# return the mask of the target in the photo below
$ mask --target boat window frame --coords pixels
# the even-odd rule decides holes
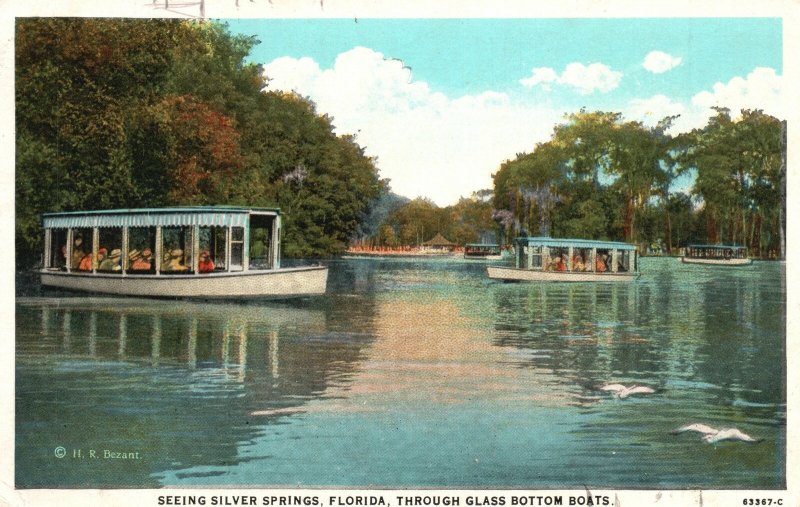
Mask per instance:
[[[245,246],[246,240],[246,233],[247,227],[241,226],[229,226],[227,256],[228,259],[227,266],[229,272],[242,272],[247,270]],[[239,247],[240,245],[242,249],[240,263],[234,266],[234,247]],[[240,240],[234,239],[234,232],[240,229],[242,232],[242,239]]]
[[[247,270],[263,271],[276,269],[276,265],[278,261],[276,254],[276,227],[279,227],[278,216],[273,214],[259,213],[252,213],[249,218],[246,231],[247,239],[246,243],[247,257]],[[253,266],[252,250],[254,246],[254,241],[253,239],[255,230],[265,230],[265,237],[263,238],[265,249],[264,255],[258,258],[266,261],[263,266]]]
[[[593,253],[593,249],[588,247],[570,247],[570,262],[569,266],[571,272],[582,273],[589,272],[593,271],[591,263],[593,258],[592,251]],[[579,271],[575,271],[575,266],[573,260],[576,255],[580,255],[583,261],[584,269]]]
[[[197,272],[196,240],[196,226],[190,225],[169,225],[167,226],[160,226],[161,231],[159,244],[161,251],[158,260],[160,264],[159,274],[171,276],[176,275],[192,275]],[[169,251],[170,256],[177,250],[181,250],[182,262],[179,262],[179,266],[185,267],[185,270],[179,269],[165,269],[166,256]],[[178,230],[178,243],[177,248],[172,248],[167,252],[165,242],[172,240],[165,238],[165,233],[171,233],[173,229]]]
[[[123,250],[123,275],[157,275],[159,263],[157,261],[160,250],[157,246],[159,237],[159,226],[129,226],[124,227],[123,240],[125,246]],[[151,253],[151,265],[149,270],[133,269],[130,254],[133,251],[132,246],[142,255],[146,249],[150,249]],[[131,234],[132,230],[136,231],[147,230],[147,237],[144,242],[145,246],[140,249],[138,246],[142,241],[137,241],[135,245],[132,245]]]
[[[97,248],[94,259],[95,272],[113,275],[121,275],[123,272],[123,252],[126,251],[125,247],[126,239],[125,228],[120,226],[108,226],[106,227],[95,227],[96,235],[98,240],[97,244]],[[100,270],[100,264],[106,259],[110,258],[111,253],[116,249],[120,249],[120,257],[118,263],[120,269],[105,270]],[[102,245],[103,239],[108,237],[109,232],[115,232],[119,228],[119,244],[107,245]],[[105,249],[104,259],[99,261],[96,259],[100,249]],[[114,234],[115,238],[118,235]]]
[[[44,248],[44,255],[42,265],[44,269],[55,271],[67,271],[69,267],[69,258],[68,247],[70,239],[69,228],[60,227],[58,228],[51,228],[45,229]],[[63,244],[58,238],[59,234],[63,234]]]

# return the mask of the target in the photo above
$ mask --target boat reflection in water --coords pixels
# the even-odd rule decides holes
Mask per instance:
[[[769,371],[769,364],[779,364],[784,351],[779,339],[766,348],[763,343],[774,339],[769,330],[785,318],[769,284],[756,285],[747,277],[736,278],[733,271],[724,284],[716,277],[700,278],[687,266],[679,271],[659,270],[660,279],[637,284],[568,284],[500,285],[495,287],[493,306],[495,313],[493,343],[507,352],[509,364],[531,373],[539,380],[528,384],[533,392],[550,392],[577,408],[581,416],[569,433],[593,450],[580,453],[569,447],[561,453],[564,460],[579,459],[589,468],[602,466],[601,456],[614,452],[618,459],[635,461],[643,475],[658,473],[678,483],[691,483],[704,473],[705,461],[696,459],[704,453],[712,454],[711,449],[681,446],[663,436],[670,425],[682,426],[683,421],[701,421],[720,426],[742,425],[766,438],[758,457],[746,464],[727,467],[726,473],[755,477],[780,467],[781,446],[785,445],[783,430],[786,416],[781,375]],[[616,382],[628,385],[643,385],[657,390],[652,396],[635,400],[612,400],[598,387]],[[666,471],[659,456],[682,463]],[[695,289],[676,296],[676,287],[692,284]],[[633,445],[646,447],[649,451],[642,455]],[[665,259],[658,266],[668,266],[671,260]],[[553,422],[542,421],[543,427]]]
[[[155,486],[162,470],[178,471],[201,464],[213,469],[215,465],[229,466],[242,460],[241,450],[265,425],[278,424],[287,414],[299,411],[311,399],[323,393],[339,371],[347,372],[359,354],[359,344],[343,343],[330,337],[323,341],[313,337],[325,335],[326,316],[323,311],[292,307],[204,304],[183,301],[113,300],[98,298],[18,298],[17,319],[28,332],[17,335],[17,368],[26,374],[17,376],[17,450],[16,481],[18,487]],[[53,459],[53,449],[60,445],[68,451],[65,459]],[[121,459],[104,459],[105,450],[127,456]],[[35,429],[43,425],[52,429],[42,432]]]
[[[701,270],[668,258],[641,259],[645,274],[635,283],[495,283],[485,277],[485,265],[455,260],[332,260],[329,297],[281,303],[213,304],[196,302],[106,298],[34,298],[36,287],[18,299],[16,324],[16,487],[263,486],[267,487],[536,488],[597,486],[647,488],[785,488],[786,424],[785,339],[785,282],[781,264],[757,263],[750,269]],[[718,446],[676,437],[669,432],[696,420],[713,427],[734,426],[762,441],[757,445],[722,443]],[[598,388],[608,383],[651,386],[657,393],[617,400]],[[89,449],[139,452],[141,460],[72,459],[72,452]],[[53,455],[59,445],[67,450],[63,460]]]

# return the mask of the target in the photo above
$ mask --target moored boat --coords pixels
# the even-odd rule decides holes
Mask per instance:
[[[499,260],[503,258],[502,251],[499,245],[495,244],[471,243],[473,244],[466,244],[464,248],[464,258],[467,259],[490,260]]]
[[[488,266],[487,271],[489,278],[507,281],[613,282],[635,280],[640,274],[638,268],[638,254],[635,246],[627,243],[578,239],[559,239],[548,237],[522,237],[515,239],[515,267],[505,266]]]
[[[741,266],[750,265],[753,261],[747,256],[747,247],[738,245],[711,245],[697,244],[687,246],[681,259],[683,263],[692,264],[714,265],[727,266]]]
[[[273,208],[205,207],[135,209],[49,213],[43,215],[44,241],[44,262],[40,272],[42,285],[72,290],[127,296],[225,298],[256,297],[287,297],[323,294],[327,288],[327,266],[280,267],[281,210]]]

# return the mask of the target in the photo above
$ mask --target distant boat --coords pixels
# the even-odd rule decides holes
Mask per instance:
[[[41,272],[41,285],[65,289],[126,296],[224,298],[257,297],[285,297],[323,294],[326,290],[328,268],[322,266],[280,267],[281,217],[279,209],[267,208],[207,207],[136,209],[50,213],[43,215],[44,239],[44,260]]]
[[[681,259],[683,263],[728,266],[741,266],[750,265],[753,261],[747,256],[747,247],[738,245],[690,245],[685,248],[685,252]]]
[[[500,260],[504,258],[499,244],[495,244],[471,243],[464,246],[464,259],[491,260]]]
[[[630,281],[636,279],[640,274],[638,267],[638,253],[635,246],[627,243],[578,239],[559,239],[548,237],[523,237],[515,239],[515,267],[505,266],[488,266],[487,271],[489,278],[507,281],[611,282]]]

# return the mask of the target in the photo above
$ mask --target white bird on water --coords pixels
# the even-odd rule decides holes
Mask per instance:
[[[619,384],[608,384],[600,387],[601,390],[614,392],[615,396],[619,398],[625,398],[634,394],[651,394],[655,392],[653,389],[645,386],[633,386],[629,387]]]
[[[736,428],[726,428],[718,429],[699,423],[693,423],[681,427],[671,432],[677,434],[692,431],[703,434],[702,439],[708,443],[714,443],[725,440],[738,440],[746,442],[756,442],[760,441],[744,433]]]

